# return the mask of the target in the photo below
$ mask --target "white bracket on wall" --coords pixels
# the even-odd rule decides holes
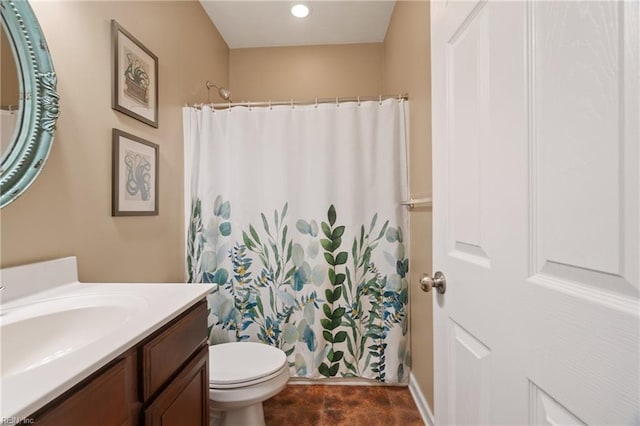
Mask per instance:
[[[402,202],[399,204],[408,206],[409,208],[413,208],[418,205],[431,206],[432,206],[432,197],[427,197],[423,198],[411,198],[408,200]]]

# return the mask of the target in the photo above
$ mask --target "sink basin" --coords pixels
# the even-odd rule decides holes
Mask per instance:
[[[129,321],[136,312],[146,305],[146,300],[130,295],[84,295],[48,300],[16,307],[0,313],[0,374],[3,378],[37,368],[73,353],[103,338]]]

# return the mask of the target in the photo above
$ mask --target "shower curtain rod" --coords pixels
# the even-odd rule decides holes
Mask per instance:
[[[393,95],[365,96],[328,98],[319,98],[303,100],[296,100],[264,101],[250,102],[250,101],[197,104],[189,105],[188,106],[200,109],[205,106],[208,106],[212,108],[225,108],[237,106],[255,107],[274,106],[290,106],[315,105],[329,103],[335,103],[337,104],[346,102],[381,101],[388,99],[408,100],[409,96],[406,92],[405,94]]]

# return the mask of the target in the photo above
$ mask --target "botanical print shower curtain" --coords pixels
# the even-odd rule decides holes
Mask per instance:
[[[329,377],[363,377],[393,384],[408,381],[409,344],[408,327],[408,253],[406,208],[399,203],[407,197],[406,140],[407,101],[389,100],[381,102],[368,102],[256,108],[238,107],[222,110],[185,108],[183,112],[185,141],[185,197],[187,281],[219,284],[216,291],[208,297],[211,344],[232,341],[257,341],[278,347],[287,354],[293,375],[310,378]]]

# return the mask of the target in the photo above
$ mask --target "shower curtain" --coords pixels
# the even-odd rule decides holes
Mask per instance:
[[[391,99],[380,102],[322,104],[306,106],[238,107],[222,110],[184,108],[186,255],[187,282],[219,284],[209,298],[209,336],[212,344],[233,341],[257,341],[278,347],[287,354],[292,374],[301,377],[361,377],[389,383],[405,383],[408,379],[409,346],[408,325],[408,271],[407,212],[400,202],[407,198],[406,141],[407,102]]]

